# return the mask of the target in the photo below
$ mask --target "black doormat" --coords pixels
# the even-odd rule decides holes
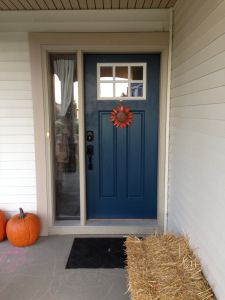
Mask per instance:
[[[66,269],[81,268],[125,268],[126,259],[125,248],[124,243],[126,239],[124,238],[75,238],[73,244],[68,260],[66,267]]]

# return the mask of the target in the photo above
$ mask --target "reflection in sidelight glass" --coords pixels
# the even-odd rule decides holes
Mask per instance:
[[[128,80],[128,67],[124,66],[126,67],[122,66],[116,66],[115,69],[115,79],[118,80]]]
[[[101,67],[100,70],[100,80],[112,80],[113,78],[113,68],[111,67]]]
[[[131,80],[143,80],[143,67],[141,66],[132,66],[131,69]]]
[[[115,83],[115,96],[118,97],[128,97],[128,83]]]
[[[134,97],[142,97],[143,95],[143,83],[131,83],[131,96]]]
[[[53,91],[52,111],[53,141],[52,146],[54,177],[54,191],[56,211],[56,219],[80,219],[80,200],[79,177],[79,117],[78,113],[79,109],[78,104],[78,88],[76,64],[76,54],[53,54],[50,56],[51,62],[51,67],[53,82]]]

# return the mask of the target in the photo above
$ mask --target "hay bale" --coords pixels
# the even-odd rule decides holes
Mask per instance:
[[[167,235],[157,235],[148,237],[142,240],[136,237],[128,237],[125,243],[126,244],[127,260],[127,267],[129,282],[129,288],[132,300],[207,300],[215,299],[212,290],[203,275],[201,270],[201,266],[198,260],[189,246],[187,239],[181,236],[177,237],[168,233]]]

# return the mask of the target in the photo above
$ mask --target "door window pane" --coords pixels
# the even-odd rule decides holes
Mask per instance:
[[[131,96],[134,97],[142,97],[143,95],[143,83],[131,83]]]
[[[113,78],[113,68],[111,67],[101,67],[100,70],[100,80],[112,80]]]
[[[115,72],[116,74],[116,78],[114,79],[119,80],[128,80],[128,67],[120,66],[115,68],[116,72]]]
[[[52,54],[51,59],[53,83],[52,116],[53,114],[52,123],[53,128],[52,147],[52,156],[54,193],[56,212],[56,219],[79,219],[80,215],[80,199],[79,176],[79,121],[78,90],[78,86],[76,70],[76,55],[71,55],[67,54],[63,55],[56,55]]]
[[[100,97],[113,97],[113,83],[100,83]]]
[[[118,97],[128,97],[128,83],[115,83],[115,96]]]
[[[131,69],[131,80],[143,80],[143,67],[141,66],[132,66]]]

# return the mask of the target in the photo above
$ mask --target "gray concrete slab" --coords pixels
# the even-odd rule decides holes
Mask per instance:
[[[50,236],[48,237],[41,237],[37,243],[33,246],[24,248],[19,248],[11,246],[7,241],[0,243],[0,300],[96,300],[125,300],[129,299],[129,293],[127,293],[127,275],[125,270],[119,269],[80,269],[66,270],[65,265],[73,242],[74,236]]]

